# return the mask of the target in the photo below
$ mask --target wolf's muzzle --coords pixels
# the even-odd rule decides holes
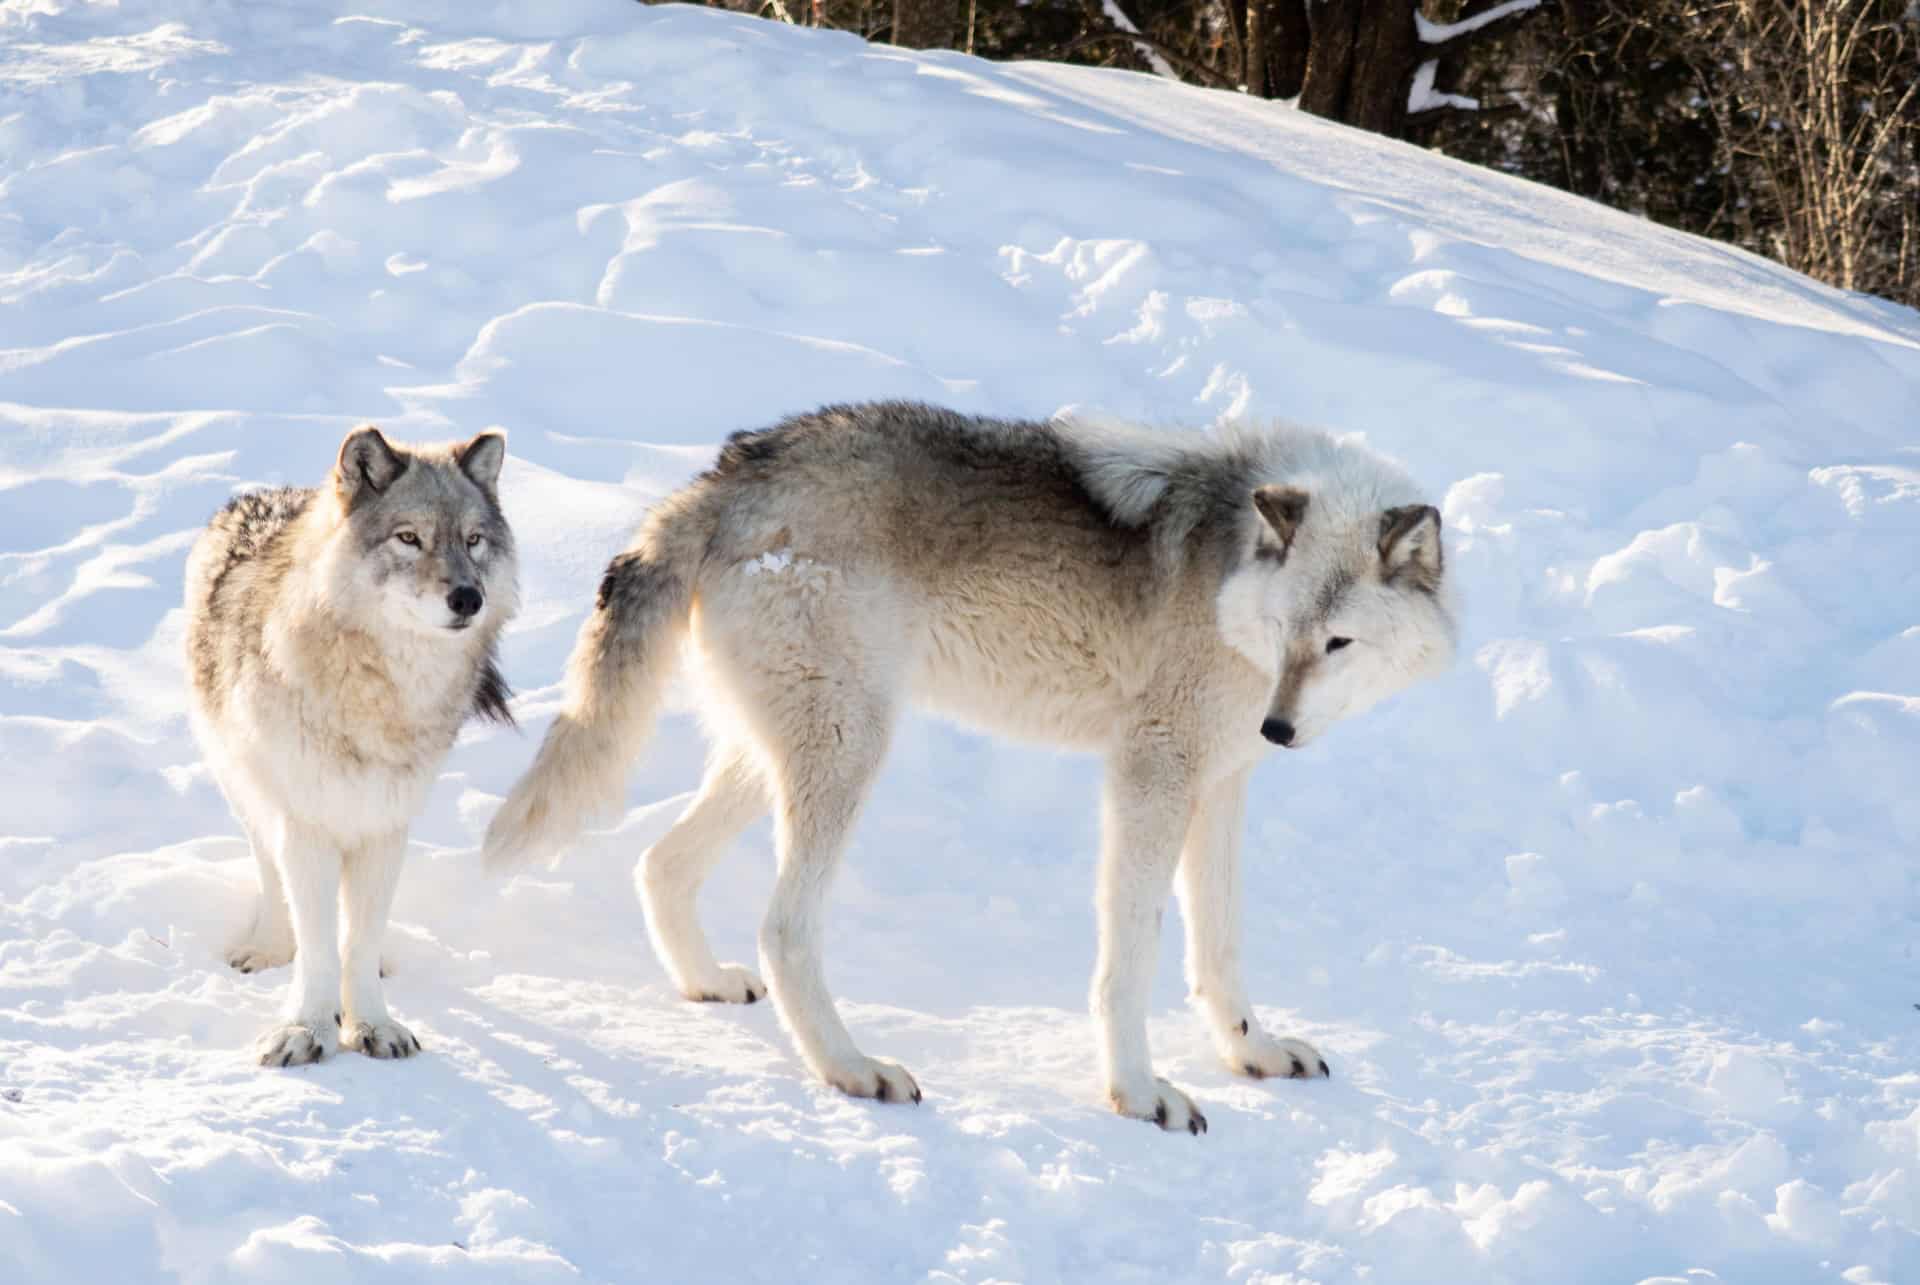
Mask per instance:
[[[1286,720],[1275,718],[1268,718],[1262,722],[1261,733],[1265,739],[1276,745],[1288,746],[1294,738],[1295,730],[1292,724]]]

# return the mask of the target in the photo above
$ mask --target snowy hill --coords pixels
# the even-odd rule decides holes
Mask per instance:
[[[0,1],[0,1281],[563,1281],[1899,1282],[1920,1280],[1920,900],[1920,317],[1594,206],[1265,104],[1134,75],[909,53],[709,11],[596,0],[297,3]],[[1269,1024],[1314,1040],[1336,1063],[1332,1082],[1256,1084],[1227,1075],[1183,1001],[1176,925],[1168,923],[1151,1023],[1158,1065],[1207,1111],[1206,1138],[1168,1137],[1105,1109],[1086,1015],[1097,764],[916,721],[905,727],[833,898],[829,974],[860,1044],[911,1067],[927,1097],[918,1109],[851,1102],[809,1080],[766,1006],[724,1010],[677,1001],[646,944],[631,869],[697,780],[702,743],[684,700],[633,777],[630,814],[552,873],[495,886],[477,875],[477,836],[557,706],[561,665],[600,568],[650,502],[702,466],[725,433],[826,401],[886,395],[1038,417],[1072,406],[1176,424],[1274,415],[1362,433],[1442,495],[1467,631],[1457,669],[1257,774],[1248,841],[1248,980]],[[179,605],[186,544],[237,485],[318,482],[346,428],[370,419],[402,438],[509,429],[505,505],[521,536],[527,605],[504,651],[524,731],[470,730],[419,825],[392,930],[390,1000],[428,1050],[404,1065],[344,1055],[300,1072],[262,1072],[245,1058],[287,975],[235,975],[220,959],[252,896],[253,864],[185,729]],[[764,826],[721,867],[704,910],[722,957],[748,958],[772,863]]]

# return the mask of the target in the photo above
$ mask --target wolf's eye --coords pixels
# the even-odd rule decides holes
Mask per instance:
[[[471,550],[479,548],[485,541],[484,535],[477,533],[473,533],[468,536],[466,542],[467,548]]]
[[[413,531],[398,531],[395,536],[401,543],[410,547],[417,548],[421,546],[420,537]]]
[[[1338,651],[1350,645],[1353,640],[1345,637],[1334,637],[1329,639],[1326,645],[1326,652],[1330,654]]]

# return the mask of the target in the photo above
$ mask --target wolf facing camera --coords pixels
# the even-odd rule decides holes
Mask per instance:
[[[380,955],[409,830],[460,727],[472,716],[509,722],[508,690],[495,665],[495,640],[518,606],[516,548],[496,490],[507,447],[503,435],[487,431],[460,445],[401,447],[367,426],[346,436],[329,480],[318,488],[261,490],[240,495],[215,516],[193,546],[186,574],[187,650],[193,727],[208,764],[251,846],[260,874],[260,898],[249,928],[227,957],[243,973],[294,963],[282,1017],[255,1044],[260,1063],[276,1067],[317,1061],[344,1046],[380,1059],[411,1056],[421,1044],[389,1011],[382,992]]]

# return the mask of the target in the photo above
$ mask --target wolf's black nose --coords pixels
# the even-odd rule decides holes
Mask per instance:
[[[1290,745],[1296,731],[1291,723],[1283,719],[1269,718],[1262,723],[1261,734],[1271,743],[1282,746]]]
[[[461,586],[456,588],[448,595],[447,604],[450,610],[463,619],[472,617],[480,610],[483,603],[483,597],[476,588],[469,586]]]

